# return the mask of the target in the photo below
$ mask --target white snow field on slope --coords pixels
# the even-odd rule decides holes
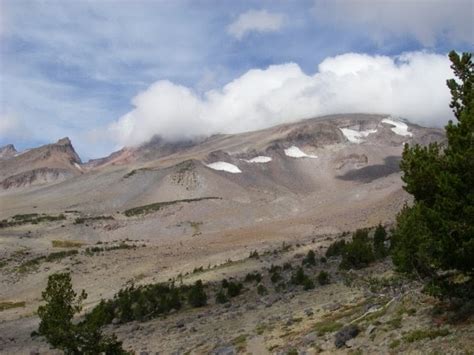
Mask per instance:
[[[370,134],[375,133],[378,131],[376,129],[372,130],[358,131],[347,128],[340,128],[340,129],[343,134],[350,142],[359,144],[365,141],[363,138],[367,137]]]
[[[242,173],[242,171],[235,165],[225,162],[219,161],[221,162],[210,163],[212,164],[207,164],[206,166],[214,170],[223,171],[225,171],[231,173]]]
[[[394,126],[394,127],[390,129],[396,134],[402,136],[410,136],[414,135],[410,132],[408,132],[408,126],[403,122],[396,120],[386,118],[380,122],[385,123]]]
[[[249,163],[267,163],[273,160],[271,159],[273,158],[266,156],[258,156],[248,160],[246,159],[242,159],[245,161]]]
[[[295,146],[291,146],[291,147],[284,150],[286,156],[294,158],[318,158],[317,156],[313,155],[309,155],[305,153],[299,148]]]

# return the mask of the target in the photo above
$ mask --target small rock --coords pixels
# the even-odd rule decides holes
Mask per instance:
[[[237,353],[234,347],[232,346],[229,346],[225,347],[214,350],[213,355],[234,355]]]
[[[304,311],[305,313],[308,317],[313,315],[314,314],[313,310],[308,308],[309,309],[305,309]]]
[[[304,336],[303,341],[305,344],[306,345],[310,345],[316,342],[317,340],[317,332],[311,332]]]
[[[343,328],[338,332],[336,333],[335,338],[335,345],[338,349],[339,348],[343,347],[346,343],[347,341],[355,337],[359,334],[359,328],[355,325],[350,325]]]
[[[117,318],[113,318],[112,323],[114,325],[116,325],[120,323],[120,320]]]
[[[177,328],[183,328],[184,326],[185,325],[183,320],[181,320],[177,322],[176,325]]]
[[[34,350],[33,348],[30,352],[30,355],[39,355],[40,353],[38,349],[36,347]]]
[[[340,308],[341,306],[341,304],[336,302],[337,303],[334,303],[323,306],[323,309],[331,311],[334,311]]]

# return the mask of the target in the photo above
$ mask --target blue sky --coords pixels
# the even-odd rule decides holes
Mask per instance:
[[[472,20],[474,2],[461,0],[441,1],[395,1],[383,0],[376,4],[369,0],[297,1],[162,1],[140,0],[117,1],[49,0],[42,1],[0,0],[0,91],[0,144],[13,143],[20,149],[54,141],[68,135],[83,159],[102,156],[127,143],[137,144],[150,137],[148,133],[176,136],[175,131],[194,130],[189,117],[204,115],[198,124],[211,124],[210,133],[228,126],[234,131],[263,127],[280,122],[295,112],[295,117],[337,111],[338,107],[364,109],[363,105],[351,106],[345,101],[324,109],[274,111],[272,106],[266,116],[252,108],[236,110],[241,114],[253,118],[244,124],[216,123],[223,111],[217,107],[230,100],[227,93],[254,86],[246,74],[256,69],[263,70],[262,77],[255,76],[255,87],[268,79],[285,77],[278,85],[288,86],[288,76],[314,80],[325,60],[350,53],[358,53],[368,60],[381,56],[392,60],[395,67],[403,52],[445,55],[449,50],[472,51],[474,40]],[[179,126],[170,128],[165,119],[183,122]],[[346,67],[358,58],[342,56]],[[312,103],[328,94],[319,90]],[[131,124],[135,127],[136,134],[123,130]],[[429,63],[439,68],[435,57],[429,57]],[[277,122],[269,118],[270,113],[281,116]],[[278,70],[267,70],[269,66],[283,66]],[[174,102],[174,106],[163,111],[161,108]],[[170,85],[152,85],[168,80]],[[421,116],[413,109],[414,121]],[[409,59],[407,63],[414,66],[415,59]],[[311,88],[322,84],[312,81]],[[288,62],[298,67],[284,66]],[[183,89],[187,96],[182,99]]]

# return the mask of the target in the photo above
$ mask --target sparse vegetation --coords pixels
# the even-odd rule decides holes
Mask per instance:
[[[196,202],[206,200],[221,199],[218,197],[201,197],[203,198],[187,199],[177,200],[160,202],[132,208],[125,210],[124,213],[127,217],[137,216],[140,215],[144,215],[158,211],[163,208],[180,203],[187,203]]]
[[[105,220],[114,220],[114,217],[112,216],[108,216],[104,215],[102,216],[95,216],[83,217],[79,217],[74,220],[74,224],[82,224],[90,222]]]
[[[5,219],[0,222],[0,228],[4,228],[18,226],[26,224],[37,224],[46,222],[65,220],[66,218],[63,213],[56,216],[36,213],[32,213],[30,214],[22,214],[13,216],[9,219]]]
[[[443,337],[449,335],[450,333],[448,329],[420,329],[412,331],[411,332],[403,336],[403,340],[408,343],[410,343],[426,339],[433,339],[437,337]]]
[[[21,302],[0,302],[0,312],[6,310],[16,308],[25,307],[26,303],[23,301],[19,301]]]
[[[46,256],[40,256],[29,260],[21,264],[18,268],[18,273],[24,273],[36,268],[40,265],[41,262],[51,262],[58,261],[64,258],[76,255],[78,254],[78,250],[73,250],[63,251],[50,253]]]
[[[315,324],[314,328],[318,333],[321,336],[327,333],[331,333],[336,331],[343,327],[343,324],[335,321],[329,320],[325,320],[327,321],[322,321]]]
[[[85,244],[83,242],[75,241],[56,240],[53,240],[52,242],[52,246],[55,248],[80,248],[80,247]]]
[[[89,256],[93,256],[95,254],[116,250],[127,249],[135,249],[138,247],[135,245],[128,244],[124,242],[121,242],[121,243],[117,245],[100,247],[96,246],[90,247],[85,249],[85,254]]]

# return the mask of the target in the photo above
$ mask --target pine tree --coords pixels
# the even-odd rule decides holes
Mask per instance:
[[[59,273],[49,276],[46,289],[42,294],[42,298],[46,303],[38,308],[38,314],[40,318],[38,333],[44,336],[49,343],[56,348],[61,349],[67,354],[97,354],[101,353],[110,354],[127,354],[122,348],[122,344],[116,339],[115,335],[109,336],[104,336],[100,329],[100,325],[98,322],[86,321],[79,323],[73,323],[74,315],[82,310],[82,302],[88,297],[84,290],[79,295],[73,290],[72,285],[71,278],[69,273]]]
[[[455,270],[473,276],[474,264],[474,115],[473,66],[471,53],[463,53],[461,57],[453,50],[449,55],[454,73],[457,78],[446,81],[452,96],[451,105],[457,122],[450,121],[446,127],[447,143],[432,143],[426,147],[405,145],[401,165],[405,190],[414,196],[413,206],[405,206],[397,218],[397,227],[393,235],[393,261],[400,271],[414,272],[434,280],[445,271]]]

